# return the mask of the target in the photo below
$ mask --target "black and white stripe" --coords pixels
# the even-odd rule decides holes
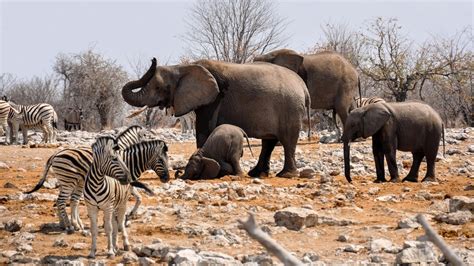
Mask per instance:
[[[28,140],[27,135],[27,129],[39,128],[43,130],[43,142],[48,143],[54,142],[55,132],[54,133],[53,123],[57,122],[57,115],[54,110],[54,109],[50,104],[44,103],[37,104],[31,105],[19,105],[12,102],[8,102],[12,107],[19,112],[19,114],[11,109],[8,116],[8,120],[12,125],[11,135],[10,139],[12,142],[18,140],[18,130],[21,125],[23,133],[23,143],[27,144]]]
[[[57,201],[58,215],[61,224],[70,232],[77,230],[83,230],[83,225],[78,213],[78,203],[82,195],[85,177],[92,163],[92,152],[90,148],[70,148],[57,152],[48,159],[42,178],[32,190],[26,193],[31,193],[36,191],[41,188],[47,177],[49,169],[52,168],[57,179],[60,190]],[[118,151],[119,155],[125,163],[131,174],[132,181],[137,181],[145,170],[154,170],[164,183],[169,179],[168,166],[167,146],[162,140],[151,140],[141,142],[133,145],[123,151]],[[132,194],[135,198],[136,202],[134,207],[130,215],[134,215],[141,202],[141,197],[134,187],[132,187]],[[66,210],[67,199],[71,199],[71,220],[69,220]],[[121,142],[117,139],[117,143]]]
[[[120,149],[123,150],[130,146],[139,142],[143,139],[143,135],[142,132],[143,128],[142,127],[137,125],[134,125],[129,127],[118,135],[117,136],[116,138]]]
[[[84,182],[84,196],[90,220],[92,242],[89,257],[94,259],[97,248],[97,242],[98,228],[97,223],[99,210],[104,211],[104,227],[108,242],[107,253],[108,257],[114,257],[117,249],[117,237],[118,231],[122,231],[124,246],[124,250],[130,250],[127,231],[124,224],[125,220],[126,204],[129,196],[131,177],[125,164],[116,153],[118,146],[114,137],[99,137],[92,146],[93,160]]]
[[[11,108],[9,103],[5,101],[0,100],[0,136],[4,134],[5,132],[6,140],[7,144],[8,142],[8,137],[7,131],[8,133],[8,127],[7,129],[8,123],[7,124],[8,118],[8,116]]]

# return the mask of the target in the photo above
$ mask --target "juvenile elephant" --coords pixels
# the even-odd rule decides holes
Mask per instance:
[[[309,115],[310,100],[308,91],[304,82],[299,76],[292,71],[280,66],[264,63],[239,64],[207,60],[198,61],[191,64],[168,66],[156,66],[156,59],[153,58],[151,68],[138,80],[129,82],[122,88],[122,96],[127,103],[133,106],[141,107],[145,106],[152,107],[168,108],[173,107],[176,116],[178,117],[194,110],[196,114],[196,130],[197,148],[202,147],[211,133],[220,124],[232,124],[240,127],[251,137],[262,139],[262,148],[258,163],[248,174],[253,177],[266,176],[269,172],[269,160],[276,143],[280,141],[284,147],[285,159],[284,168],[276,175],[283,177],[293,177],[298,175],[294,156],[300,130],[305,113]]]
[[[366,138],[372,136],[372,147],[374,158],[377,178],[374,182],[385,182],[384,155],[386,158],[392,182],[398,182],[399,178],[396,160],[396,150],[409,151],[413,153],[413,162],[410,171],[403,181],[417,182],[419,168],[422,160],[426,155],[427,167],[427,171],[423,181],[435,181],[435,162],[441,137],[444,133],[442,121],[438,113],[427,104],[420,102],[386,103],[379,102],[355,109],[350,113],[346,122],[342,138],[344,145],[344,163],[346,179],[351,183],[350,170],[350,150],[349,143],[359,137]]]
[[[190,158],[188,163],[185,168],[185,173],[180,176],[178,172],[175,178],[188,179],[216,178],[228,175],[243,175],[243,172],[240,166],[239,161],[243,154],[243,148],[244,136],[247,140],[247,143],[251,152],[250,145],[246,133],[239,127],[227,124],[224,124],[217,127],[208,138],[202,147],[195,152]]]
[[[336,113],[339,117],[344,125],[353,99],[355,97],[357,88],[359,88],[359,97],[361,97],[360,93],[360,84],[357,71],[342,55],[334,52],[322,52],[310,55],[301,55],[294,51],[289,49],[281,49],[266,54],[254,57],[254,61],[261,61],[283,66],[295,72],[303,79],[307,86],[311,99],[311,108],[316,109],[333,110],[333,119],[340,137],[340,133],[336,123]]]

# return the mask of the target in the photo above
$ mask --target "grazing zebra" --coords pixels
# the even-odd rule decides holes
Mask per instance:
[[[50,168],[52,168],[58,181],[60,192],[57,201],[58,215],[60,222],[70,234],[75,230],[83,230],[83,225],[78,212],[78,203],[82,195],[84,184],[84,179],[92,163],[92,152],[90,148],[69,148],[58,152],[51,156],[48,160],[42,177],[35,187],[30,191],[25,193],[32,193],[40,189],[47,178],[47,174]],[[154,170],[162,182],[167,182],[169,178],[167,148],[166,144],[160,140],[151,140],[134,144],[124,150],[119,150],[118,153],[129,169],[133,181],[132,185],[145,189],[147,192],[152,193],[148,187],[136,182],[144,171],[149,169]],[[133,216],[137,210],[141,202],[141,197],[133,186],[132,193],[136,200],[135,206],[129,215]],[[66,210],[66,201],[71,198],[71,222],[68,218]],[[117,141],[119,144],[122,134],[118,137]]]
[[[358,108],[371,104],[381,102],[385,102],[385,100],[379,97],[371,97],[367,98],[356,98],[352,104],[351,104],[349,112],[356,108]]]
[[[113,258],[117,250],[117,237],[118,231],[122,231],[124,250],[126,251],[130,250],[130,245],[128,239],[128,235],[124,224],[125,220],[126,204],[129,196],[131,177],[125,164],[120,158],[116,152],[118,148],[116,141],[113,137],[99,137],[92,146],[92,150],[93,160],[84,182],[84,196],[90,221],[92,243],[89,258],[95,258],[95,254],[97,249],[97,243],[98,227],[97,223],[99,210],[104,211],[104,227],[108,243],[107,254],[109,258]]]
[[[22,127],[23,139],[23,144],[28,144],[27,130],[33,128],[41,128],[43,131],[43,142],[48,143],[52,143],[54,140],[55,134],[53,126],[57,123],[57,115],[55,112],[53,107],[49,104],[43,103],[32,105],[17,105],[10,101],[9,103],[16,111],[17,109],[19,113],[10,110],[9,114],[8,119],[11,124],[11,134],[10,139],[12,143],[18,141],[18,131],[20,126]]]

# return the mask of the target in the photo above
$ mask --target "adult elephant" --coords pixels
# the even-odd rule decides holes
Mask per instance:
[[[215,127],[222,124],[232,124],[240,127],[251,137],[262,139],[262,148],[258,163],[248,174],[253,177],[266,176],[269,172],[269,160],[276,143],[280,141],[284,147],[285,159],[284,168],[276,175],[282,177],[292,177],[298,174],[295,162],[294,153],[305,111],[309,113],[310,99],[308,91],[302,79],[292,71],[279,66],[263,63],[238,64],[207,60],[202,60],[191,64],[168,66],[156,66],[156,59],[153,58],[151,68],[138,80],[129,82],[122,88],[122,95],[125,101],[132,106],[141,107],[145,106],[152,107],[158,106],[160,109],[173,107],[177,117],[194,110],[196,114],[196,129],[197,147],[201,148]]]
[[[255,57],[254,61],[261,61],[283,66],[297,73],[305,81],[311,97],[311,108],[316,109],[333,110],[333,121],[336,122],[336,113],[339,117],[344,125],[351,105],[356,93],[357,88],[359,88],[359,98],[360,96],[360,84],[357,72],[350,62],[349,62],[340,54],[333,52],[322,52],[310,55],[301,55],[294,51],[289,49],[281,49],[266,54]],[[336,124],[336,127],[340,137],[340,132]]]

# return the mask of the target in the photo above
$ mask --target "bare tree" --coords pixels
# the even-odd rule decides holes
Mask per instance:
[[[274,2],[267,0],[198,0],[190,11],[189,20],[186,22],[189,29],[183,37],[189,44],[191,54],[197,58],[204,58],[220,60],[230,62],[242,63],[246,62],[256,54],[261,54],[267,51],[275,48],[283,44],[283,32],[286,26],[285,20],[276,15]]]
[[[2,96],[6,95],[6,92],[10,90],[13,85],[15,84],[16,80],[16,79],[12,74],[8,73],[3,73],[1,74],[0,75],[0,96]]]
[[[10,85],[5,93],[9,99],[19,104],[28,105],[39,103],[46,103],[53,104],[57,103],[58,99],[58,81],[52,76],[47,76],[43,78],[38,77],[34,77],[29,80],[23,80],[17,81]]]
[[[81,106],[85,112],[86,124],[91,129],[97,129],[94,125],[100,124],[100,129],[112,127],[117,117],[124,115],[122,110],[123,102],[121,98],[120,89],[127,79],[127,73],[113,60],[107,59],[90,49],[81,53],[70,55],[61,54],[57,57],[54,69],[61,77],[64,82],[63,94],[64,100],[69,106]]]

